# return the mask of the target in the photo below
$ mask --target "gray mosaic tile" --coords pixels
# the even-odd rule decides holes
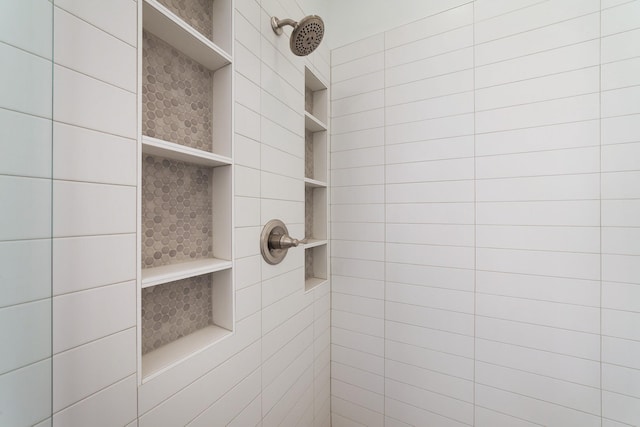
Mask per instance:
[[[141,317],[142,321],[142,355],[173,341],[212,324],[212,274],[203,275],[142,289]]]
[[[152,156],[145,156],[142,167],[142,268],[154,267],[212,256],[212,192],[210,178],[213,169]]]
[[[142,131],[144,135],[207,151],[212,151],[212,72],[173,48],[165,42],[145,31],[143,35],[143,70],[142,93]]]
[[[212,23],[213,0],[157,0],[178,16],[184,21],[211,41],[213,28]]]
[[[305,238],[311,238],[316,236],[312,236],[313,224],[313,188],[305,187]]]
[[[305,280],[314,277],[313,270],[313,249],[305,249]]]
[[[306,130],[305,133],[305,177],[310,178],[314,178],[314,162],[313,139],[313,132]]]
[[[305,111],[311,114],[314,114],[313,109],[314,93],[309,87],[305,87]]]

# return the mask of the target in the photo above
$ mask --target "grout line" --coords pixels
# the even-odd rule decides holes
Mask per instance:
[[[599,111],[599,199],[599,246],[600,250],[599,263],[599,280],[600,284],[599,303],[599,357],[600,361],[599,365],[600,399],[600,425],[603,426],[603,409],[604,405],[603,386],[603,364],[602,360],[603,356],[603,338],[602,315],[603,279],[602,275],[603,267],[602,240],[602,182],[602,127],[602,0],[599,0],[599,7],[600,11],[599,16],[599,77],[598,81],[599,85],[599,97],[598,101]]]

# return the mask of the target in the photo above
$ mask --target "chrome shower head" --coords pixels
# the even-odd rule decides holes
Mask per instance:
[[[318,15],[309,15],[297,22],[290,19],[283,19],[281,20],[276,17],[271,17],[271,23],[273,31],[280,36],[283,32],[282,27],[289,24],[293,29],[290,39],[290,48],[295,55],[300,56],[306,56],[313,52],[320,44],[323,38],[324,32],[324,22]]]

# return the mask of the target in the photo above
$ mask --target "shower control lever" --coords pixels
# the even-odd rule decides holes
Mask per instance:
[[[273,265],[280,263],[286,255],[289,248],[296,247],[300,244],[306,243],[307,239],[300,240],[290,237],[286,225],[280,220],[275,219],[269,221],[262,230],[260,244],[262,255],[266,262]]]

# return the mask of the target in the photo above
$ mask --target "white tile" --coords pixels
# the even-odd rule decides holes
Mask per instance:
[[[354,60],[361,57],[370,55],[380,51],[384,50],[384,38],[383,34],[378,34],[347,45],[336,48],[331,51],[331,63],[334,67],[346,62]]]
[[[296,336],[284,346],[276,353],[268,359],[263,362],[261,369],[261,378],[262,384],[266,387],[287,371],[287,369],[296,359],[304,354],[308,357],[308,353],[313,344],[313,335],[312,326],[307,326],[301,333]]]
[[[65,123],[109,133],[128,138],[136,138],[136,96],[132,93],[60,66],[55,65],[54,70],[54,120]],[[95,99],[101,99],[99,103],[94,102]]]
[[[602,36],[606,36],[612,34],[639,28],[640,26],[636,18],[640,13],[640,3],[632,1],[613,8],[607,9],[602,11]]]
[[[384,358],[352,349],[332,344],[331,349],[331,361],[336,362],[368,371],[380,375],[384,375]]]
[[[512,130],[502,131],[475,135],[476,156],[482,156],[539,151],[592,146],[599,146],[599,119],[573,123],[567,123]]]
[[[499,249],[477,248],[477,268],[481,270],[508,272],[524,274],[543,275],[593,280],[598,280],[600,276],[600,254],[593,254],[562,252],[553,252]]]
[[[261,410],[261,396],[258,396],[248,405],[244,408],[240,414],[229,423],[229,427],[240,427],[244,426],[251,425],[255,426],[260,425],[262,417]]]
[[[460,49],[438,55],[391,67],[385,70],[385,82],[387,87],[391,87],[416,81],[457,72],[473,68],[473,46]]]
[[[567,227],[515,226],[487,225],[478,225],[475,230],[476,247],[485,248],[507,248],[512,249],[537,250],[589,253],[600,253],[600,227]]]
[[[640,371],[633,369],[608,364],[604,363],[602,367],[602,374],[603,382],[602,386],[603,390],[612,391],[634,397],[640,400]]]
[[[333,205],[331,208],[331,220],[333,223],[342,222],[383,222],[385,213],[384,210],[384,205],[380,204],[359,205],[357,204],[343,204],[341,205]]]
[[[260,58],[256,54],[245,47],[240,42],[235,42],[234,45],[235,52],[234,53],[234,62],[236,71],[246,77],[253,82],[257,84],[260,82],[260,73],[261,65]]]
[[[381,70],[384,68],[384,52],[379,52],[371,55],[360,58],[332,67],[331,72],[331,81],[333,84],[369,73]]]
[[[243,7],[247,14],[252,16],[252,18],[256,20],[252,23],[243,13],[234,14],[235,31],[234,32],[235,39],[241,43],[246,47],[253,52],[260,52],[261,36],[259,31],[260,23],[260,9],[252,6],[256,5],[256,1],[249,1],[235,6]],[[256,29],[255,24],[259,24]]]
[[[289,82],[285,77],[280,75],[275,71],[265,64],[263,62],[261,70],[261,88],[285,104],[293,108],[297,106],[301,106],[304,101],[304,95],[301,91],[301,86],[293,86],[296,82]],[[258,94],[258,107],[260,106],[259,101],[259,91]],[[257,87],[257,91],[261,90]]]
[[[604,418],[614,419],[629,425],[635,424],[640,416],[640,399],[633,397],[620,394],[603,391],[602,396],[602,414]]]
[[[331,97],[332,101],[339,100],[348,97],[374,91],[379,90],[384,88],[384,71],[379,71],[367,74],[332,84],[331,89]]]
[[[602,361],[604,362],[636,369],[640,369],[640,342],[636,341],[603,336],[602,339]]]
[[[636,172],[628,172],[602,173],[602,199],[636,199],[640,198],[640,171]]]
[[[260,113],[260,86],[239,73],[237,73],[235,81],[235,99],[236,103],[240,104],[249,109],[257,113]]]
[[[640,104],[638,100],[640,96],[640,85],[633,87],[603,91],[601,95],[602,118],[623,115],[635,114],[640,113]]]
[[[58,295],[88,289],[109,284],[123,282],[135,279],[136,273],[135,253],[136,249],[136,237],[133,233],[124,235],[53,239],[53,294]]]
[[[257,226],[260,225],[260,199],[251,197],[235,197],[235,227]]]
[[[590,200],[560,201],[504,202],[482,202],[476,204],[476,223],[480,225],[486,224],[507,225],[572,226],[587,226],[598,227],[600,223],[600,202],[596,200]]]
[[[136,369],[136,334],[135,327],[127,330],[54,356],[53,361],[53,410],[56,412],[92,394],[101,390],[134,373]]]
[[[136,3],[126,0],[118,0],[111,2],[108,6],[98,0],[61,0],[56,2],[56,6],[66,10],[68,12],[117,37],[133,46],[136,46],[137,36],[137,8]]]
[[[388,107],[385,111],[385,121],[386,125],[390,125],[408,122],[437,118],[473,112],[473,103],[474,95],[472,91],[450,95],[446,95],[439,97]]]
[[[339,311],[347,312],[380,319],[384,319],[384,304],[383,300],[332,292],[331,297],[331,309]]]
[[[15,175],[29,177],[51,177],[52,129],[51,121],[46,119],[30,115],[18,113],[10,110],[0,109],[0,150],[3,154],[0,160],[0,174]]]
[[[369,129],[341,135],[333,135],[331,138],[331,152],[333,153],[341,151],[378,146],[384,145],[384,127],[378,127],[380,128]]]
[[[331,152],[331,170],[377,165],[384,165],[384,147],[372,147],[370,148],[364,148],[356,150],[352,150],[336,152]]]
[[[136,292],[135,281],[114,285],[53,297],[53,350],[54,354],[61,352],[86,343],[121,331],[136,325]]]
[[[235,102],[234,106],[235,110],[235,132],[248,138],[255,140],[260,140],[261,131],[260,128],[261,119],[259,114],[247,108],[241,104]]]
[[[42,2],[38,0],[27,0],[29,1],[14,2],[3,5],[3,13],[4,17],[0,31],[0,41],[5,43],[46,58],[51,59],[52,55],[52,24],[53,6],[51,2]]]
[[[337,118],[341,116],[384,107],[384,90],[374,90],[376,91],[368,92],[331,102],[331,113],[332,117]]]
[[[234,271],[235,275],[235,282],[236,290],[239,290],[243,288],[254,284],[260,281],[261,279],[260,263],[262,258],[260,255],[238,259],[236,259]]]
[[[454,202],[465,202],[473,200],[473,194],[474,184],[472,180],[458,181],[428,182],[420,183],[392,184],[386,185],[386,203],[392,203]]]
[[[360,370],[356,368],[336,363],[331,364],[331,372],[332,378],[336,379],[342,382],[376,393],[383,394],[384,392],[384,378],[366,371]]]
[[[136,188],[134,187],[99,184],[78,183],[66,181],[54,181],[53,188],[53,236],[58,237],[121,233],[131,233],[136,231]]]
[[[305,308],[312,304],[313,295],[308,293],[296,292],[267,307],[262,310],[262,327],[263,335],[286,322],[299,312]]]
[[[386,359],[396,361],[448,375],[467,380],[473,380],[473,358],[456,356],[415,346],[390,341],[386,341]]]
[[[625,116],[610,118],[602,118],[602,141],[603,145],[630,142],[636,142],[640,141],[640,115],[628,115],[630,116]]]
[[[261,228],[259,227],[245,227],[235,229],[235,252],[236,258],[240,258],[249,257],[254,255],[258,255],[260,250],[259,245],[259,239]]]
[[[419,285],[411,285],[391,282],[387,282],[386,287],[386,301],[420,306],[442,310],[447,310],[464,313],[473,314],[474,310],[474,300],[473,293],[456,290],[444,289],[432,287],[427,283]]]
[[[464,70],[456,72],[428,78],[396,86],[386,88],[385,95],[385,105],[390,106],[453,94],[464,92],[468,92],[473,90],[473,70]],[[471,100],[467,99],[465,104],[469,104]]]
[[[599,65],[599,55],[600,51],[599,40],[591,40],[585,42],[558,48],[478,67],[475,70],[475,83],[477,88],[481,88],[519,81],[571,71]]]
[[[45,118],[52,118],[52,65],[50,61],[3,43],[0,46],[0,55],[3,59],[0,75],[2,81],[11,82],[0,87],[0,107]]]
[[[562,405],[556,404],[547,400],[534,398],[492,387],[488,387],[484,385],[476,385],[476,404],[485,408],[493,409],[538,425],[551,425],[555,424],[563,426],[584,426],[595,427],[600,426],[602,421],[600,416],[586,413],[582,411],[572,409]]]
[[[640,227],[640,200],[602,200],[602,225],[605,226]]]
[[[365,297],[382,299],[384,296],[384,282],[380,281],[333,275],[332,278],[332,291],[347,294],[365,296]]]
[[[615,254],[640,255],[640,228],[614,227],[602,227],[602,252],[605,254]]]
[[[633,57],[640,55],[640,29],[636,29],[608,36],[602,37],[601,41],[602,57],[602,62],[606,63]]]
[[[373,336],[337,327],[330,328],[331,343],[342,347],[354,349],[365,353],[377,356],[384,357],[384,338]],[[341,379],[341,376],[334,373],[331,374],[336,378]]]
[[[384,125],[385,121],[385,110],[383,108],[351,114],[339,117],[335,117],[332,121],[331,129],[334,134],[338,134],[363,130]]]
[[[0,176],[0,198],[3,202],[0,206],[0,240],[12,240],[46,238],[51,236],[51,181],[47,179],[13,177],[9,176]]]
[[[633,58],[630,59],[602,65],[602,90],[607,90],[631,86],[640,84],[640,58]]]
[[[579,358],[502,343],[477,338],[475,342],[475,359],[480,361],[556,379],[592,387],[596,389],[600,388],[600,362],[592,361]]]
[[[260,224],[266,224],[270,219],[277,218],[281,220],[286,224],[299,224],[303,222],[304,214],[304,202],[300,201],[286,201],[280,200],[260,199]]]
[[[369,391],[335,379],[333,379],[331,388],[332,392],[332,395],[342,399],[348,399],[354,403],[364,407],[370,410],[382,413],[384,405],[383,400],[383,395]]]
[[[472,224],[474,221],[474,208],[472,203],[408,203],[406,204],[388,204],[386,207],[386,219],[388,224],[398,223],[403,224],[438,223],[439,224]]]
[[[474,179],[474,160],[470,158],[462,159],[434,160],[426,162],[418,162],[388,165],[385,167],[385,180],[387,184],[439,181],[462,180],[470,180]]]
[[[518,274],[481,271],[476,271],[476,289],[478,293],[507,296],[529,299],[580,305],[594,307],[600,307],[600,281],[552,277],[534,276]]]
[[[474,249],[470,247],[442,246],[437,246],[406,244],[399,244],[387,243],[386,252],[387,262],[412,264],[467,269],[473,268],[474,262]]]
[[[259,129],[262,137],[261,142],[300,158],[304,158],[304,151],[305,147],[299,135],[274,122],[263,117],[261,120]],[[255,139],[260,140],[260,138]]]
[[[331,226],[332,235],[332,239],[345,240],[376,242],[380,242],[384,241],[384,224],[376,223],[349,223],[346,222],[342,223],[336,223]]]
[[[515,106],[480,112],[476,113],[476,132],[481,133],[492,132],[529,127],[549,125],[576,121],[596,119],[600,116],[599,105],[600,99],[598,94],[587,94],[568,98]],[[608,102],[617,102],[612,99]],[[603,100],[603,110],[605,105]],[[615,107],[615,111],[620,110]]]
[[[332,236],[331,241],[331,256],[338,258],[345,258],[369,260],[380,261],[384,261],[384,242],[374,242],[364,241],[364,242],[344,240],[338,240]],[[333,223],[332,230],[333,230],[337,224]]]
[[[511,427],[533,427],[537,425],[505,414],[481,407],[477,406],[475,408],[475,414],[474,425],[478,427],[491,427],[499,425],[507,425]]]
[[[581,175],[570,175],[514,178],[485,180],[478,180],[476,184],[476,196],[478,201],[557,201],[582,200],[599,200],[599,174],[583,174]]]
[[[461,115],[420,121],[395,125],[390,125],[385,128],[385,136],[387,144],[396,144],[400,143],[424,141],[434,139],[472,135],[473,131],[474,115],[470,113]]]
[[[137,64],[136,49],[132,46],[106,33],[85,21],[59,8],[54,9],[54,43],[55,63],[82,73],[132,92],[136,92],[136,68]]]
[[[334,418],[331,425],[336,426],[345,426],[350,425],[354,426],[361,425],[359,426],[382,427],[385,425],[382,414],[368,409],[353,403],[348,400],[342,399],[332,396],[331,403],[331,413]],[[367,424],[356,423],[358,422],[352,420],[359,420]]]
[[[388,49],[417,40],[429,37],[455,29],[472,23],[473,19],[473,4],[466,4],[413,22],[405,25],[400,26],[385,33],[385,48]]]
[[[476,317],[476,337],[504,343],[582,358],[596,361],[600,361],[600,336],[595,334],[571,331],[551,327],[483,317]]]
[[[260,196],[263,198],[293,201],[304,201],[304,185],[302,179],[297,179],[271,173],[267,172],[261,172],[260,177]]]
[[[565,0],[561,2],[543,2],[498,16],[481,22],[477,22],[475,26],[475,42],[479,44],[484,43],[491,40],[503,38],[519,33],[529,31],[558,22],[563,22],[571,19],[575,17],[591,13],[598,12],[600,8],[599,0]]]
[[[50,297],[51,293],[51,241],[47,239],[37,240],[0,242],[0,271],[2,271],[2,279],[0,283],[0,292],[1,297],[0,307],[4,307]]]
[[[510,36],[487,43],[475,45],[475,66],[480,66],[557,48],[590,40],[599,37],[600,17],[599,13],[592,13],[585,16],[568,20]]]
[[[430,349],[431,350],[470,358],[468,357],[473,357],[474,339],[472,336],[467,336],[441,331],[434,329],[397,322],[389,321],[385,321],[385,339],[392,341]]]
[[[425,38],[409,42],[405,44],[390,48],[385,51],[385,63],[386,67],[391,67],[434,56],[473,45],[473,27],[468,24],[465,26]],[[463,21],[457,22],[454,21],[454,25],[460,25]],[[469,8],[466,8],[465,13],[469,14]]]
[[[367,186],[337,187],[331,190],[331,199],[330,204],[334,205],[349,204],[379,204],[384,202],[384,186],[380,185],[369,185]]]
[[[259,142],[236,133],[235,137],[234,148],[235,151],[234,156],[234,161],[236,165],[240,165],[250,167],[258,170],[260,166],[260,144]]]
[[[391,302],[386,302],[385,307],[385,318],[388,320],[445,331],[471,336],[473,336],[473,314],[454,312],[442,309],[435,309],[413,305]]]
[[[3,424],[10,425],[33,425],[51,416],[51,401],[52,397],[51,382],[51,359],[47,359],[38,363],[11,372],[0,376],[0,398]]]
[[[379,337],[384,337],[384,321],[382,317],[373,317],[352,313],[345,311],[332,310],[331,319],[331,325],[335,327],[361,334]]]
[[[344,186],[367,185],[384,184],[384,166],[380,165],[379,166],[363,167],[357,168],[339,169],[331,171],[331,182],[334,187]]]
[[[463,136],[461,137],[456,137],[409,143],[391,145],[385,148],[385,153],[387,164],[403,163],[407,162],[436,160],[467,157],[473,157],[474,136]]]
[[[640,256],[632,255],[611,255],[607,254],[602,256],[602,280],[640,284]]]
[[[470,247],[474,245],[474,227],[471,225],[447,224],[388,224],[386,227],[386,242],[391,243],[403,243],[433,245],[462,246],[468,246]]]
[[[384,264],[380,262],[359,260],[345,260],[338,258],[334,258],[332,261],[332,266],[333,274],[366,279],[383,280],[384,276]]]
[[[106,427],[116,425],[127,425],[128,422],[137,418],[137,411],[136,404],[137,394],[136,377],[133,375],[79,402],[60,412],[53,415],[53,427],[61,427],[73,425],[90,425],[98,427]]]
[[[263,417],[263,427],[274,427],[283,423],[290,423],[293,421],[288,419],[291,414],[295,414],[301,408],[296,408],[297,399],[301,396],[308,402],[312,400],[312,384],[313,378],[310,370],[305,370],[286,391],[281,400],[275,405],[271,411]],[[263,395],[263,410],[264,408],[264,393]]]
[[[253,198],[257,198],[260,197],[260,172],[259,170],[242,166],[236,166],[234,175],[235,181],[235,195]]]
[[[133,186],[137,184],[137,166],[136,141],[132,139],[126,139],[113,135],[75,126],[68,125],[56,122],[53,127],[53,163],[54,179],[128,185]]]
[[[407,425],[419,425],[423,423],[427,425],[434,425],[452,427],[462,427],[468,425],[468,424],[456,421],[440,415],[394,399],[386,398],[385,401],[385,411],[386,419],[392,418],[395,420],[399,419],[403,423],[402,426]]]
[[[388,399],[393,399],[404,403],[457,421],[469,425],[473,424],[473,404],[456,399],[444,396],[440,393],[435,393],[397,381],[387,379],[385,382],[385,397]]]
[[[485,20],[499,15],[506,14],[515,10],[527,8],[536,3],[538,3],[538,0],[477,0],[474,4],[475,21]]]
[[[600,391],[596,388],[579,385],[541,376],[481,362],[476,362],[476,381],[480,384],[487,385],[533,398],[552,402],[576,410],[583,411],[588,414],[600,415]]]
[[[287,104],[268,93],[263,88],[261,96],[261,110],[263,117],[269,119],[292,132],[299,135],[303,135],[303,117],[299,110],[294,110],[295,104],[293,105]],[[302,96],[300,93],[300,100],[302,100]]]
[[[550,99],[569,97],[598,92],[600,83],[600,69],[597,65],[587,68],[541,77],[479,89],[475,90],[475,105],[476,111],[480,111],[511,106],[544,101]]]
[[[638,327],[640,324],[640,313],[636,313],[625,311],[602,309],[602,335],[606,335],[610,337],[621,338],[631,340],[640,341],[640,328]]]
[[[606,145],[602,147],[602,171],[605,172],[628,171],[636,171],[640,170],[640,142],[638,143],[630,143],[624,144]]]
[[[48,298],[40,301],[17,305],[0,309],[0,334],[3,338],[4,343],[0,351],[0,375],[45,359],[51,357],[51,329],[52,325],[51,314],[51,303]]]

